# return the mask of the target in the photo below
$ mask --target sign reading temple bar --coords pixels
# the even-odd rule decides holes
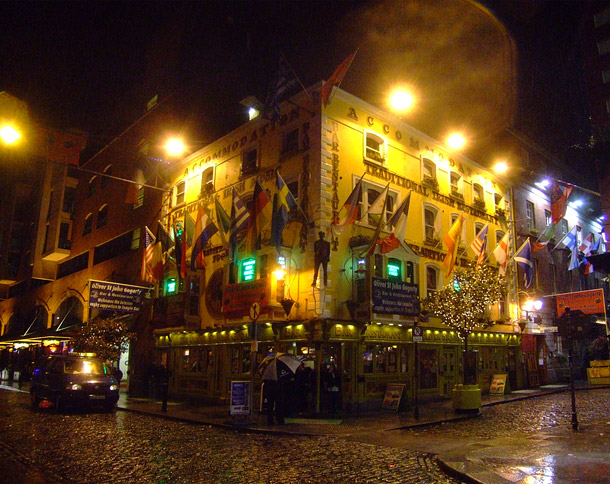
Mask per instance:
[[[141,308],[143,299],[150,288],[102,281],[90,280],[89,285],[90,290],[89,301],[89,307],[93,309],[130,313],[138,312]]]
[[[372,280],[372,292],[373,312],[383,314],[396,314],[410,316],[418,315],[420,310],[418,296],[418,286],[414,284],[410,284],[397,280],[374,278]]]

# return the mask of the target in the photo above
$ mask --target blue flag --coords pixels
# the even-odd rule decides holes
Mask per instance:
[[[526,290],[531,284],[533,279],[533,272],[532,250],[529,237],[522,245],[519,249],[515,254],[514,259],[517,263],[522,269],[524,273],[525,279],[525,286]]]

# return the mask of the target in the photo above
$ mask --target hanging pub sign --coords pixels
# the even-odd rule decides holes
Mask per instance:
[[[253,303],[257,303],[259,308],[259,314],[268,312],[269,306],[269,283],[268,278],[259,279],[235,284],[230,284],[226,286],[223,292],[223,312],[226,317],[234,318],[248,316]]]
[[[556,295],[557,307],[557,317],[561,317],[564,313],[566,307],[569,307],[572,311],[579,310],[586,314],[605,314],[605,303],[604,292],[602,288],[597,289],[561,294]]]
[[[383,314],[395,314],[409,316],[414,316],[420,314],[420,309],[418,295],[419,290],[417,285],[395,280],[378,278],[372,277],[372,292],[373,312]]]
[[[127,313],[133,313],[137,312],[141,309],[143,300],[150,288],[146,287],[129,285],[103,281],[89,280],[89,307],[93,309]]]

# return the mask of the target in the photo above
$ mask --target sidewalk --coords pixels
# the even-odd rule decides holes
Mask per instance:
[[[508,438],[469,439],[451,440],[438,435],[422,444],[425,433],[419,433],[416,437],[429,453],[436,454],[438,463],[445,472],[465,482],[491,484],[517,483],[521,484],[585,482],[589,484],[610,483],[610,456],[607,445],[607,437],[610,433],[610,422],[606,420],[601,428],[580,424],[578,432],[573,432],[570,427],[563,426],[551,432],[530,434]],[[405,437],[397,432],[390,434],[385,432],[396,430],[422,427],[442,423],[473,418],[477,415],[455,413],[450,400],[421,404],[419,410],[419,419],[415,419],[413,409],[398,413],[381,411],[340,417],[335,419],[319,418],[286,418],[286,425],[266,425],[266,416],[256,413],[247,419],[230,417],[228,405],[214,405],[200,406],[172,400],[167,402],[167,412],[162,412],[162,400],[129,397],[123,387],[117,406],[119,410],[155,416],[162,418],[240,431],[284,435],[331,436],[360,438],[383,445],[390,440],[403,442]],[[546,385],[538,389],[517,391],[501,396],[484,395],[481,402],[484,407],[561,392],[569,392],[569,385]],[[21,390],[14,384],[2,381],[0,389],[27,392],[30,385],[24,384]],[[586,382],[578,382],[575,388],[579,391],[589,388]]]

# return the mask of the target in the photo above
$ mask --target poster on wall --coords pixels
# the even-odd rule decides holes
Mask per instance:
[[[404,384],[389,384],[387,385],[382,405],[382,409],[392,411],[398,411],[400,403],[405,386]]]

